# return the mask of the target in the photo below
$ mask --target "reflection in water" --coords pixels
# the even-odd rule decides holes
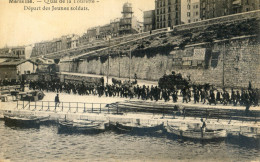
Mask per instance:
[[[150,136],[140,136],[129,134],[121,134],[111,131],[107,131],[103,133],[93,135],[75,134],[57,134],[57,126],[41,126],[40,129],[22,129],[5,126],[3,121],[0,121],[0,159],[9,159],[13,161],[36,161],[44,160],[49,161],[57,160],[74,161],[82,161],[85,159],[98,161],[131,160],[145,160],[149,161],[168,160],[196,160],[205,159],[213,161],[223,161],[230,160],[237,161],[260,160],[260,152],[259,145],[255,145],[253,140],[251,144],[247,141],[242,143],[240,138],[228,138],[222,141],[214,141],[206,142],[186,140],[179,139],[178,137],[166,135]]]

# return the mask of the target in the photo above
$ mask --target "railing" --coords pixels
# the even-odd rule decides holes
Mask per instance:
[[[98,103],[76,102],[60,102],[58,106],[54,101],[39,101],[35,102],[27,101],[17,101],[17,110],[44,111],[54,112],[77,113],[108,113],[119,114],[131,112],[142,112],[142,113],[146,112],[156,114],[162,114],[164,117],[165,115],[182,116],[184,120],[187,117],[201,118],[212,119],[224,119],[229,120],[230,123],[232,120],[249,121],[253,121],[256,123],[260,121],[260,111],[251,111],[246,114],[244,110],[231,109],[203,108],[204,109],[185,108],[181,110],[177,110],[173,107],[171,108],[167,106],[162,106],[161,108],[157,108],[157,110],[153,109],[154,108],[141,110],[131,108],[131,111],[127,108],[123,108],[117,103],[112,104],[102,103]]]
[[[112,104],[102,103],[97,103],[77,102],[62,102],[58,103],[51,101],[38,101],[34,102],[28,101],[17,101],[17,105],[16,108],[20,110],[42,111],[59,112],[64,112],[69,113],[67,112],[76,113],[119,113],[118,106],[112,106]]]
[[[45,54],[46,57],[50,57],[54,56],[55,57],[60,55],[58,54],[61,54],[78,51],[85,49],[98,47],[102,45],[103,46],[107,46],[108,48],[109,44],[111,46],[116,45],[122,42],[125,42],[132,41],[132,40],[140,38],[140,39],[147,36],[150,36],[150,30],[149,32],[145,32],[136,34],[129,35],[116,38],[111,39],[110,42],[108,40],[100,41],[90,42],[86,45],[80,46],[76,48],[72,49],[68,49],[60,51],[59,51],[52,53]],[[169,29],[165,28],[163,28],[161,29],[153,30],[152,33],[152,35],[166,32]],[[90,51],[88,52],[92,52],[94,51]]]

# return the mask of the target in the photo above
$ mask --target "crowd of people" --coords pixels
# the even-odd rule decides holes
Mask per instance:
[[[173,102],[177,102],[181,100],[181,102],[186,103],[193,102],[194,104],[199,103],[212,105],[221,104],[226,105],[231,104],[235,106],[239,105],[248,107],[253,106],[259,106],[259,101],[260,93],[259,89],[253,89],[250,82],[247,89],[236,90],[232,89],[228,91],[227,89],[217,89],[212,86],[212,87],[200,85],[195,85],[183,86],[181,87],[177,85],[172,87],[162,86],[163,82],[160,83],[160,86],[147,86],[145,85],[141,86],[134,84],[129,83],[125,84],[120,82],[112,82],[116,84],[92,84],[84,82],[76,82],[68,81],[64,82],[54,81],[18,81],[13,82],[1,81],[1,85],[13,85],[17,84],[24,88],[25,84],[29,84],[29,89],[34,90],[39,90],[49,92],[63,93],[83,95],[95,95],[109,97],[114,97],[135,98],[143,100],[149,100],[154,101],[163,100],[166,102],[170,101]]]
[[[58,93],[62,93],[62,92],[70,94],[87,95],[95,95],[109,97],[116,97],[135,98],[145,100],[157,101],[160,100],[176,102],[181,98],[183,103],[194,102],[194,104],[198,103],[209,104],[221,104],[226,105],[231,104],[235,106],[237,105],[244,106],[250,105],[254,106],[258,106],[259,94],[259,89],[253,89],[250,87],[246,89],[237,90],[231,89],[231,91],[228,91],[225,89],[218,90],[212,87],[208,88],[209,87],[195,85],[184,87],[180,89],[174,88],[169,89],[167,88],[161,88],[158,86],[149,86],[143,85],[143,86],[127,84],[109,84],[103,85],[88,84],[84,82],[62,82],[40,81],[29,81],[29,88],[34,90],[36,89],[44,91],[50,91]]]

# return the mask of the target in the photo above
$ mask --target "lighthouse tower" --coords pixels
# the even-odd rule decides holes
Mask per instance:
[[[122,18],[120,20],[119,34],[121,35],[137,33],[138,31],[136,30],[137,26],[137,21],[136,17],[133,16],[133,9],[132,4],[127,2],[123,5]]]

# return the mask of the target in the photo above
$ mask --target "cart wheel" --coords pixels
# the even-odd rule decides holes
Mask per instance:
[[[39,91],[38,95],[38,99],[41,100],[44,98],[44,93],[40,91]]]

